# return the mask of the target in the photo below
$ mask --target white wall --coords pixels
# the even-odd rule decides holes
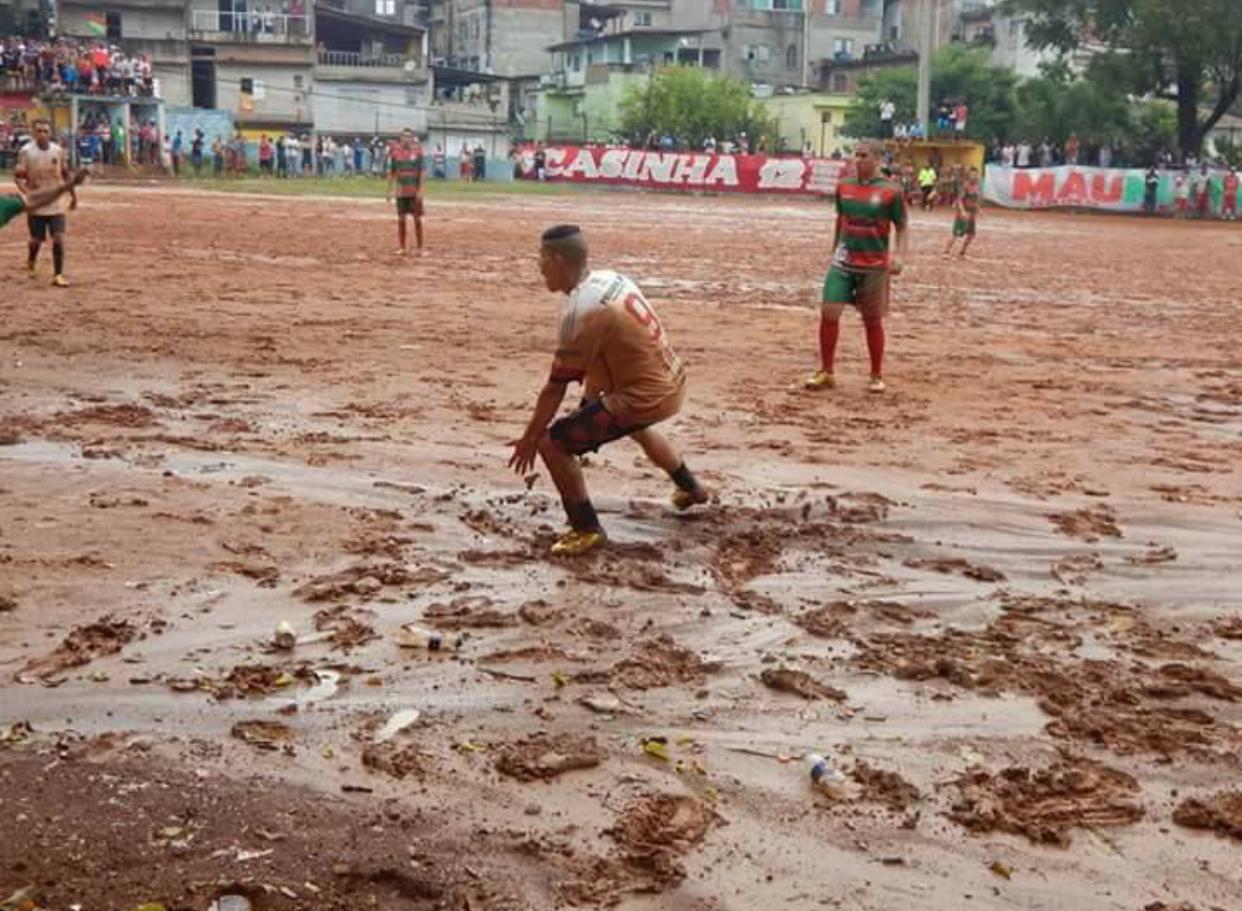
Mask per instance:
[[[308,91],[312,84],[312,69],[306,65],[245,63],[241,62],[216,62],[217,108],[232,111],[239,121],[260,120],[268,117],[286,121],[308,122],[312,119],[311,100]],[[243,76],[263,82],[264,97],[254,99],[252,111],[241,111],[241,86]],[[296,87],[295,76],[302,76],[302,88]]]
[[[325,134],[371,135],[377,131],[382,135],[391,135],[410,127],[421,133],[426,129],[427,118],[425,106],[429,100],[426,85],[402,83],[370,83],[355,81],[333,81],[317,81],[312,98],[312,106],[316,131]]]

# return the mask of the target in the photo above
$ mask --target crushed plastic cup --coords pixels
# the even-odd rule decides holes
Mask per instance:
[[[292,650],[297,644],[297,635],[291,624],[286,621],[282,621],[276,626],[273,638],[273,643],[276,648],[283,650]]]
[[[834,799],[840,799],[845,796],[846,788],[846,776],[821,754],[807,753],[804,757],[804,764],[809,774],[813,787]]]

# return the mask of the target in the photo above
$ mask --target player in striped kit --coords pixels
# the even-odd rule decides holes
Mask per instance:
[[[425,168],[425,161],[420,142],[411,129],[404,129],[398,146],[392,150],[389,158],[388,195],[391,200],[395,187],[398,219],[399,255],[405,256],[407,249],[407,217],[413,215],[417,248],[421,252],[423,248],[423,228],[422,221],[424,210],[422,193]]]
[[[951,236],[944,252],[945,257],[951,257],[958,238],[965,238],[959,254],[960,258],[965,258],[968,250],[976,237],[977,229],[977,216],[980,205],[980,190],[978,170],[972,167],[956,204],[956,215]]]
[[[811,391],[835,387],[834,363],[840,328],[840,318],[846,305],[855,305],[863,318],[870,361],[870,392],[884,393],[883,362],[885,341],[883,318],[888,309],[891,277],[902,273],[902,260],[890,256],[890,235],[895,229],[897,253],[904,256],[907,245],[907,208],[900,186],[879,176],[878,170],[882,148],[874,142],[857,146],[854,157],[855,176],[841,180],[836,193],[837,216],[834,237],[834,256],[823,287],[820,330],[821,367],[803,385]]]

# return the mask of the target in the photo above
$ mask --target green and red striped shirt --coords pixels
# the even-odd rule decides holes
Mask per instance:
[[[978,183],[968,182],[965,186],[961,197],[963,210],[968,214],[973,215],[978,212],[980,205],[980,189]]]
[[[415,197],[421,192],[424,170],[424,158],[420,150],[408,150],[398,145],[390,154],[389,165],[390,173],[395,176],[397,187],[397,196],[402,197]]]
[[[898,185],[879,177],[866,182],[851,178],[841,180],[836,191],[836,205],[841,224],[839,243],[833,263],[842,268],[854,270],[875,270],[888,268],[890,233],[893,226],[904,227],[908,221],[903,193]]]

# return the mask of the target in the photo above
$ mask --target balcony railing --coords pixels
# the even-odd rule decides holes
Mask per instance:
[[[410,70],[418,69],[418,63],[403,55],[390,53],[372,54],[348,51],[340,51],[321,49],[318,53],[318,63],[324,66],[358,68],[407,68],[407,63],[412,63]]]
[[[306,41],[311,39],[308,16],[282,14],[263,11],[238,11],[194,10],[192,17],[192,31],[202,33],[227,33],[242,41],[252,41],[262,43],[283,43],[291,41]]]

